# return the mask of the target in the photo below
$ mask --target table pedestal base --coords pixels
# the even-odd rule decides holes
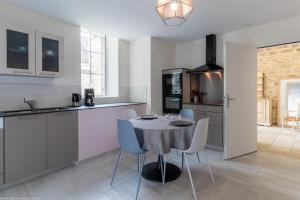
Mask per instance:
[[[159,166],[158,162],[147,163],[143,168],[143,171],[142,176],[146,179],[150,181],[158,182],[162,182],[161,169],[157,166]],[[165,182],[170,182],[175,180],[179,178],[181,174],[181,171],[179,167],[171,163],[166,163],[166,173]]]

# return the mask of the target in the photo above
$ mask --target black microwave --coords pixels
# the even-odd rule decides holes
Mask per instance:
[[[164,81],[163,85],[167,87],[180,87],[181,85],[182,78],[182,74],[177,73],[175,74],[164,74],[163,77],[163,81]]]

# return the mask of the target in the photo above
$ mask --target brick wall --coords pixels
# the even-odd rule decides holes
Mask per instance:
[[[258,71],[264,73],[264,97],[272,99],[272,123],[276,125],[280,123],[280,115],[279,111],[280,101],[280,80],[285,79],[300,79],[300,43],[292,43],[294,44],[289,44],[277,46],[272,47],[262,48],[258,50]]]

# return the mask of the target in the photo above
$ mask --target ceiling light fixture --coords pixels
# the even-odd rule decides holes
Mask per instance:
[[[167,26],[179,26],[183,24],[187,19],[194,9],[193,0],[158,0],[157,3],[156,10],[163,21]]]

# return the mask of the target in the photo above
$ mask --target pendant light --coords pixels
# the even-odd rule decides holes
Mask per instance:
[[[193,0],[158,0],[157,3],[156,10],[163,21],[167,26],[179,26],[183,24],[187,19],[192,12],[194,8],[193,4]]]

